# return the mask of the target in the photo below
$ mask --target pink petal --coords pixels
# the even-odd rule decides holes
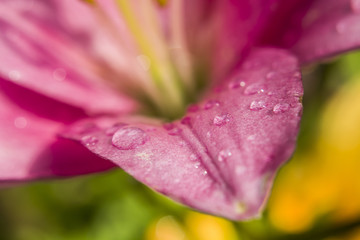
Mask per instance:
[[[32,1],[26,0],[0,0],[0,56],[7,56],[0,59],[0,76],[17,84],[73,106],[84,108],[87,112],[127,112],[134,107],[130,101],[119,93],[112,90],[105,84],[105,80],[101,76],[100,69],[106,69],[106,65],[98,55],[98,46],[111,46],[112,42],[108,40],[90,7],[81,1],[67,0],[58,1],[52,0],[44,1],[36,0]]]
[[[57,133],[65,125],[87,116],[79,109],[61,103],[40,95],[29,90],[19,87],[0,78],[0,124],[1,128],[0,137],[0,181],[12,182],[13,181],[22,181],[40,178],[60,176],[70,176],[106,170],[114,166],[110,162],[100,159],[80,145],[71,141],[57,138]]]
[[[163,125],[153,120],[137,118],[98,119],[94,131],[83,134],[70,130],[66,135],[81,142],[93,152],[104,158],[111,160],[137,179],[159,192],[196,209],[232,219],[247,219],[258,215],[267,197],[275,172],[291,155],[295,146],[302,107],[300,99],[303,93],[300,74],[296,58],[282,50],[272,49],[263,49],[253,52],[243,65],[230,78],[211,93],[199,104],[190,108],[188,114],[181,120]]]
[[[316,60],[332,56],[349,50],[358,48],[360,41],[360,0],[316,0],[309,2],[312,4],[303,4],[302,8],[297,9],[288,20],[287,30],[283,36],[281,45],[290,48],[300,59],[301,63],[307,63],[316,61]]]
[[[193,53],[203,61],[210,57],[214,76],[219,79],[230,70],[239,63],[248,52],[257,42],[260,35],[264,31],[270,16],[278,7],[280,0],[259,0],[245,1],[223,0],[206,1],[208,0],[196,1],[188,0],[185,4],[186,9],[185,14],[185,22],[187,29],[188,37]]]

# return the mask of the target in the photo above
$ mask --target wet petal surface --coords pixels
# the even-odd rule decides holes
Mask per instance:
[[[296,59],[285,51],[274,49],[264,49],[253,52],[247,60],[229,79],[219,86],[201,102],[191,107],[185,117],[172,123],[161,124],[157,121],[141,118],[98,119],[95,123],[97,127],[84,135],[70,129],[65,135],[80,142],[94,153],[115,163],[137,179],[159,192],[196,209],[233,219],[247,219],[258,215],[267,197],[275,172],[291,155],[294,149],[302,108],[300,101],[302,94],[301,77]]]

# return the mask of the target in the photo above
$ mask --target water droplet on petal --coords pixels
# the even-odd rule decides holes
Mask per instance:
[[[300,97],[304,94],[300,91],[296,90],[289,90],[287,93],[288,95],[298,97]]]
[[[231,89],[236,89],[240,87],[240,85],[238,81],[232,81],[228,84],[228,88]]]
[[[194,161],[198,160],[198,156],[195,154],[191,154],[190,156],[190,160],[193,161]]]
[[[221,150],[218,155],[218,158],[217,158],[219,162],[222,162],[229,158],[231,155],[232,157],[232,154],[230,150]]]
[[[202,174],[204,175],[204,176],[208,174],[208,173],[205,169]]]
[[[167,130],[169,135],[175,136],[180,134],[182,131],[183,130],[175,126],[175,124],[171,123],[166,123],[162,126],[165,127],[163,128]]]
[[[168,134],[174,136],[180,135],[182,131],[183,130],[177,127],[175,127],[168,131]]]
[[[169,130],[173,129],[175,126],[173,123],[164,123],[163,126],[164,129]]]
[[[194,165],[194,166],[197,170],[200,166],[202,164],[200,162],[196,162]]]
[[[21,79],[22,75],[19,71],[15,70],[13,70],[9,72],[8,75],[9,79],[13,81],[17,81]]]
[[[301,78],[301,72],[297,71],[293,74],[294,79],[295,78]]]
[[[244,90],[244,94],[246,95],[250,95],[258,93],[263,93],[264,91],[264,86],[262,84],[258,84],[257,83],[250,85]]]
[[[204,109],[207,110],[208,110],[214,107],[217,107],[221,104],[216,100],[209,100],[209,102],[208,100],[204,106]]]
[[[117,132],[113,135],[112,140],[113,145],[122,150],[131,150],[145,144],[149,139],[147,133],[143,130],[139,128],[135,127],[123,127],[116,131]]]
[[[266,78],[268,80],[273,80],[276,76],[276,72],[270,71],[272,72],[267,73]]]
[[[289,108],[289,104],[285,103],[278,103],[280,104],[276,104],[273,109],[273,112],[277,114],[280,113],[286,112]]]
[[[200,110],[198,109],[200,109],[198,105],[193,105],[195,104],[191,105],[187,108],[188,113],[189,112],[196,112]]]
[[[15,118],[14,122],[14,126],[19,129],[23,129],[27,127],[26,126],[28,125],[27,119],[23,117],[18,117],[16,118]]]
[[[215,116],[213,120],[213,124],[217,126],[221,126],[224,125],[230,121],[231,117],[231,115],[229,114],[222,114],[224,115],[219,115]]]
[[[360,13],[360,0],[351,0],[350,4],[351,4],[352,11],[355,13]]]
[[[109,136],[112,136],[118,129],[127,125],[128,124],[122,123],[117,123],[115,124],[111,127],[105,130],[105,134]]]
[[[265,102],[261,100],[259,101],[252,101],[249,107],[250,110],[257,111],[262,109],[266,107]]]
[[[99,142],[97,141],[99,141],[97,137],[89,135],[85,135],[87,136],[82,137],[81,141],[82,139],[82,141],[87,147],[92,146],[93,146]]]
[[[65,69],[61,68],[58,68],[54,70],[53,74],[53,78],[57,81],[61,81],[65,80],[65,79],[67,75],[67,73]]]
[[[228,88],[231,89],[236,89],[240,87],[244,87],[246,85],[245,81],[244,81],[241,79],[238,78],[228,83]]]
[[[191,117],[187,116],[183,118],[182,118],[180,122],[181,124],[186,125],[190,127],[192,127]]]

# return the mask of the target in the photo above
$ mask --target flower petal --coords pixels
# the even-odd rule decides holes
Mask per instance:
[[[281,45],[291,49],[300,59],[301,63],[306,63],[313,62],[319,59],[333,56],[342,52],[360,47],[360,4],[358,0],[317,0],[309,2],[312,4],[303,4],[303,7],[298,9],[287,22],[289,23],[288,28],[283,37]],[[304,1],[305,3],[310,1]]]
[[[197,106],[190,107],[186,116],[181,120],[161,126],[160,123],[140,118],[98,119],[96,128],[84,134],[69,130],[67,136],[80,141],[92,151],[102,157],[111,160],[137,179],[159,192],[196,209],[233,219],[246,219],[258,215],[266,198],[276,171],[291,155],[295,146],[302,107],[300,100],[302,93],[301,77],[296,59],[285,51],[276,49],[264,49],[253,52],[241,68],[236,71],[230,79],[217,88]]]
[[[204,61],[211,59],[211,68],[213,72],[213,76],[219,80],[230,70],[238,64],[254,45],[265,29],[269,18],[281,0],[261,0],[245,1],[221,0],[207,1],[208,0],[195,1],[189,0],[185,2],[185,22],[189,43],[194,55]]]
[[[57,138],[57,132],[62,129],[64,124],[68,124],[85,117],[84,112],[79,109],[58,102],[3,80],[0,77],[0,124],[1,128],[0,137],[0,181],[10,182],[15,181],[22,181],[40,178],[60,176],[69,176],[107,170],[114,165],[109,162],[101,159],[89,152],[82,146],[71,141]]]
[[[90,7],[80,1],[66,0],[62,1],[18,0],[1,0],[0,19],[0,55],[3,56],[0,61],[0,76],[15,83],[55,99],[74,106],[83,108],[89,112],[126,112],[134,108],[129,100],[107,87],[101,76],[100,69],[106,67],[96,51],[99,46],[111,46],[111,42],[106,42],[106,35],[101,33],[101,27]]]

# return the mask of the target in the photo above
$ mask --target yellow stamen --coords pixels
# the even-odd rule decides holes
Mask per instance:
[[[173,52],[173,56],[177,69],[181,69],[180,75],[182,80],[184,81],[190,91],[193,92],[194,85],[193,72],[190,53],[189,54],[187,43],[183,17],[184,15],[184,9],[183,0],[173,0],[170,2],[171,32],[171,47]]]
[[[184,97],[174,82],[178,79],[174,74],[174,72],[167,55],[166,49],[164,49],[165,44],[159,35],[155,34],[142,26],[141,25],[139,19],[128,0],[116,0],[117,5],[122,13],[124,18],[128,25],[128,27],[132,34],[142,53],[150,59],[150,66],[149,71],[152,76],[152,78],[157,87],[162,90],[162,95],[166,97],[164,100],[170,102],[169,107],[167,111],[175,109],[175,112],[180,112],[184,105]],[[158,26],[155,21],[153,16],[151,2],[147,1],[137,7],[141,10],[143,15],[151,26],[150,30],[157,31]],[[167,104],[164,101],[162,104]]]

